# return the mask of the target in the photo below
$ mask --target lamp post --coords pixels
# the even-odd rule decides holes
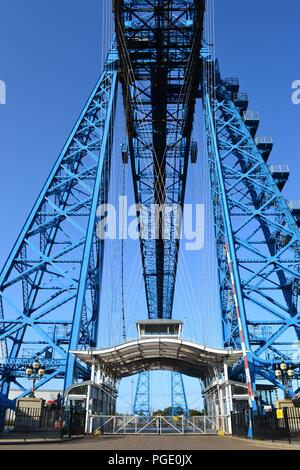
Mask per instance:
[[[294,372],[291,365],[288,366],[283,360],[280,364],[281,365],[276,365],[275,373],[275,377],[280,380],[284,386],[284,397],[285,399],[290,398],[289,391],[289,387],[291,383],[294,376]]]
[[[41,380],[44,376],[45,375],[45,371],[43,367],[39,364],[37,356],[31,366],[26,369],[26,374],[29,380],[33,380],[32,393],[32,397],[35,398],[35,387],[37,380]]]

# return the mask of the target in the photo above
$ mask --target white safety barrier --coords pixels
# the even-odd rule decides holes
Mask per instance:
[[[128,415],[112,416],[90,415],[88,417],[87,429],[89,433],[93,433],[97,432],[103,434],[200,434],[205,435],[230,434],[231,427],[230,416],[220,416],[216,417],[204,416],[195,416],[191,417],[179,416],[136,416]]]

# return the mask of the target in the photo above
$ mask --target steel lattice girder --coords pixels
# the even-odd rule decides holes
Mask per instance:
[[[191,134],[195,103],[200,75],[200,52],[205,4],[204,0],[178,1],[149,0],[145,1],[131,0],[114,0],[114,6],[116,27],[120,60],[120,77],[122,82],[136,203],[140,209],[140,221],[144,231],[144,238],[153,230],[153,220],[148,221],[152,204],[183,205],[190,148]],[[174,294],[179,244],[177,237],[179,223],[176,216],[167,221],[160,219],[156,239],[140,239],[149,318],[171,318]],[[170,239],[164,238],[163,233],[169,223]]]
[[[146,371],[138,374],[138,381],[137,385],[136,390],[133,413],[140,415],[150,416],[151,412],[150,407],[150,371]]]
[[[236,97],[229,91],[212,62],[207,61],[204,76],[204,94],[203,98],[211,179],[211,190],[214,210],[224,342],[226,347],[240,348],[241,343],[229,266],[225,247],[228,247],[231,260],[238,306],[241,316],[243,334],[252,372],[253,384],[257,375],[281,386],[275,379],[273,370],[274,364],[284,361],[299,366],[299,358],[295,360],[297,346],[300,336],[299,290],[300,282],[300,232],[288,206],[269,170],[243,118],[243,114],[235,102]],[[243,370],[241,365],[232,372],[237,376]],[[214,80],[206,79],[214,73]],[[216,86],[211,86],[215,79]]]
[[[175,372],[171,372],[171,386],[172,408],[172,416],[180,415],[183,414],[187,416],[189,411],[186,396],[183,379],[182,374]]]
[[[17,383],[26,395],[29,391],[16,381],[25,375],[25,370],[35,357],[39,358],[47,374],[37,385],[42,386],[54,377],[65,378],[65,386],[71,385],[75,378],[84,377],[87,371],[68,354],[69,349],[83,349],[95,346],[97,337],[100,289],[103,254],[103,244],[96,236],[96,213],[99,202],[106,202],[109,181],[113,128],[118,79],[117,64],[117,53],[114,48],[109,55],[104,71],[81,114],[47,181],[8,259],[0,277],[0,340],[3,356],[0,362],[2,393],[7,395],[11,381]],[[28,359],[23,359],[25,347],[32,351]]]

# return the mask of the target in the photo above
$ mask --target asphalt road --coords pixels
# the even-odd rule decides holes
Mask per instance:
[[[84,450],[143,450],[242,450],[248,451],[255,450],[270,450],[270,448],[277,450],[283,449],[296,448],[287,444],[274,443],[275,445],[265,443],[253,442],[249,442],[245,440],[228,437],[206,436],[152,436],[138,435],[128,436],[118,436],[90,437],[79,439],[68,440],[60,442],[30,443],[20,444],[0,445],[0,451],[7,450]],[[300,450],[300,445],[296,447]]]

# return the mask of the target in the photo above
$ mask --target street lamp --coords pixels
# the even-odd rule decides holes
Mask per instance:
[[[276,365],[275,373],[275,377],[279,380],[281,380],[281,381],[284,386],[284,398],[289,398],[289,387],[291,383],[294,376],[294,372],[291,365],[288,366],[283,360],[280,364],[281,365]]]
[[[27,368],[26,370],[26,374],[29,380],[33,380],[32,392],[32,396],[34,399],[35,395],[35,388],[36,382],[37,380],[41,380],[44,376],[45,375],[45,371],[43,367],[39,364],[38,359],[39,358],[35,358],[34,363],[33,361],[32,366]]]

